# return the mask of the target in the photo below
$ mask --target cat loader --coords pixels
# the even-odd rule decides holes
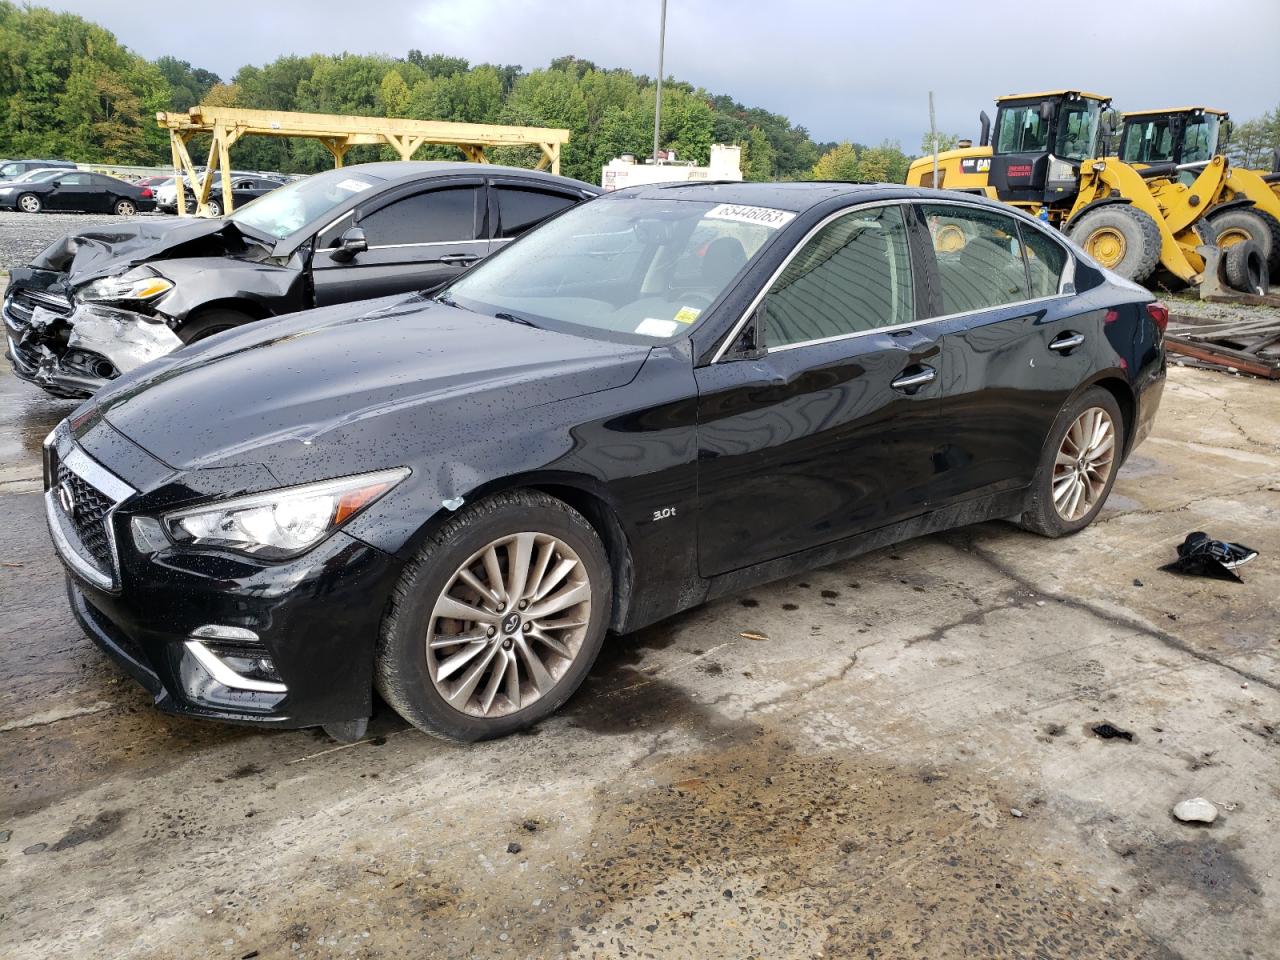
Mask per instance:
[[[1189,190],[1197,175],[1221,152],[1220,145],[1231,125],[1227,112],[1206,107],[1183,107],[1123,113],[1119,139],[1118,158],[1134,167],[1149,170],[1163,167],[1173,175],[1169,181],[1157,181],[1170,191]],[[1208,204],[1207,218],[1216,231],[1216,245],[1224,250],[1250,239],[1259,243],[1271,274],[1280,275],[1280,173],[1251,170],[1227,165],[1221,168],[1218,181],[1200,184],[1203,191],[1187,198],[1189,202]]]
[[[1214,157],[1200,170],[1187,190],[1168,190],[1173,164],[1141,170],[1103,152],[1104,114],[1111,102],[1107,96],[1081,91],[1060,90],[999,97],[994,128],[984,111],[979,146],[941,152],[937,157],[938,177],[934,183],[932,155],[913,161],[906,179],[908,185],[931,186],[980,194],[1013,205],[1058,227],[1107,268],[1136,281],[1146,281],[1159,266],[1184,284],[1200,286],[1208,269],[1219,282],[1219,255],[1205,249],[1215,244],[1216,232],[1204,216],[1208,208],[1202,200],[1225,177],[1226,158]],[[1222,266],[1229,285],[1256,293],[1265,283],[1259,246],[1249,239],[1235,252],[1223,251]]]

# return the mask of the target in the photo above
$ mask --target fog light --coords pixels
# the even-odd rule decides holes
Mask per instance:
[[[229,689],[269,693],[286,693],[287,688],[279,674],[269,653],[262,647],[224,641],[205,641],[193,639],[186,641],[186,648],[200,665],[216,681]]]

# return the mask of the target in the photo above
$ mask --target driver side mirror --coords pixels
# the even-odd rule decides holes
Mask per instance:
[[[1052,100],[1044,100],[1040,102],[1039,112],[1040,118],[1047,123],[1053,119],[1055,108],[1055,102]]]
[[[331,252],[332,259],[341,262],[348,262],[352,260],[359,254],[368,251],[367,237],[361,227],[351,227],[341,234]]]

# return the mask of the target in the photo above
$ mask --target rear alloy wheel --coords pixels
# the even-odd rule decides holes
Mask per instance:
[[[1108,390],[1093,386],[1062,410],[1045,445],[1033,483],[1027,508],[1019,520],[1024,528],[1049,537],[1058,537],[1076,532],[1089,524],[1101,509],[1114,484],[1124,445],[1124,421],[1116,399]]]
[[[557,709],[581,684],[601,648],[611,609],[612,577],[608,557],[597,534],[583,516],[563,502],[534,490],[495,495],[455,515],[429,540],[417,558],[409,564],[394,592],[384,621],[375,662],[376,685],[383,698],[407,720],[427,732],[446,739],[472,741],[506,735],[537,722]]]
[[[41,212],[43,205],[39,197],[33,194],[28,193],[19,197],[17,203],[18,208],[24,212],[32,214]]]
[[[136,205],[130,200],[126,199],[122,199],[117,201],[114,207],[115,214],[119,216],[132,216],[136,215],[137,211]]]
[[[1161,245],[1159,229],[1152,217],[1136,207],[1116,203],[1087,212],[1068,228],[1068,235],[1102,266],[1130,280],[1143,283],[1158,265]]]

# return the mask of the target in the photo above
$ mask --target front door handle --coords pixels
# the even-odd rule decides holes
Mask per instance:
[[[891,387],[899,390],[912,391],[933,381],[937,374],[935,369],[926,365],[922,365],[913,372],[904,372],[891,382]]]
[[[1081,333],[1069,332],[1060,335],[1048,344],[1049,349],[1060,352],[1067,352],[1080,346],[1084,343],[1085,338]]]
[[[440,262],[446,264],[469,264],[476,261],[480,258],[474,254],[461,253],[443,254],[439,259]]]

